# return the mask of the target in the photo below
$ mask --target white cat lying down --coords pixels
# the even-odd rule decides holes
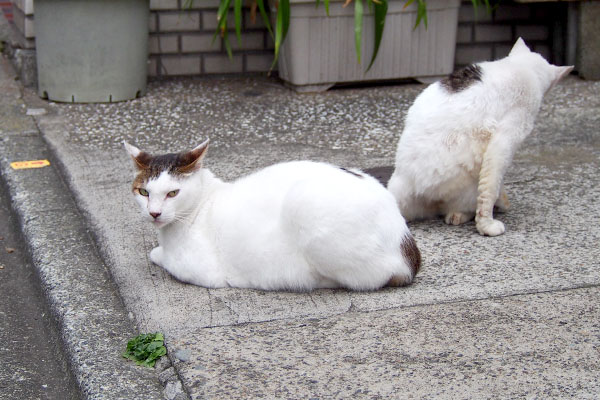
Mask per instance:
[[[531,132],[544,95],[563,77],[574,68],[552,66],[538,54],[530,51],[522,39],[518,39],[508,57],[497,61],[474,64],[426,88],[417,98],[409,110],[397,150],[395,170],[388,184],[388,188],[396,198],[403,215],[408,221],[444,215],[446,223],[456,225],[469,221],[475,216],[477,230],[483,235],[495,236],[504,233],[504,223],[492,218],[494,205],[504,211],[509,205],[503,186],[503,178],[519,145]]]
[[[420,253],[392,195],[375,179],[357,170],[347,170],[327,164],[304,161],[277,164],[230,183],[223,182],[202,166],[201,161],[208,147],[207,141],[189,152],[152,156],[125,142],[125,146],[139,170],[132,187],[144,218],[159,227],[159,245],[150,252],[150,259],[181,281],[212,288],[229,287],[305,291],[314,289],[343,287],[355,290],[374,290],[386,285],[401,286],[411,283],[419,269],[421,260]]]

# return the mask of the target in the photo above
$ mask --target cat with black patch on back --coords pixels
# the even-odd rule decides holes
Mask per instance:
[[[505,232],[505,224],[493,218],[494,207],[505,212],[509,204],[503,185],[504,176],[518,147],[531,132],[544,95],[572,70],[573,66],[553,66],[540,55],[530,50],[520,37],[508,56],[500,60],[475,64],[458,71],[426,88],[417,98],[407,113],[404,129],[397,147],[395,168],[387,187],[396,199],[402,215],[409,221],[443,216],[447,224],[458,225],[475,218],[477,231],[482,235],[496,236]]]
[[[375,179],[359,170],[349,170],[323,163],[300,161],[276,164],[232,182],[223,182],[201,165],[209,145],[208,140],[191,151],[153,156],[125,142],[126,149],[134,160],[137,171],[133,184],[133,192],[144,219],[158,227],[158,246],[149,253],[151,261],[162,267],[179,280],[208,288],[234,287],[273,290],[308,291],[319,288],[346,288],[354,290],[373,290],[386,286],[403,286],[411,283],[420,268],[421,255],[392,195]]]

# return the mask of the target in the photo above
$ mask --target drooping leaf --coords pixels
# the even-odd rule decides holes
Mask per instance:
[[[233,57],[231,45],[229,41],[228,34],[227,30],[225,29],[223,32],[223,42],[230,61]]]
[[[355,50],[356,52],[357,58],[359,65],[361,62],[361,45],[363,22],[363,13],[364,13],[362,0],[355,0],[354,21]]]
[[[375,3],[374,8],[374,25],[375,31],[374,44],[374,48],[370,63],[366,71],[364,72],[368,72],[376,59],[383,35],[385,25],[385,21],[388,9],[388,0],[380,0],[380,3]]]
[[[413,30],[417,28],[419,24],[420,24],[422,20],[427,30],[427,17],[426,2],[423,0],[417,0],[417,17],[415,25],[413,29]]]
[[[289,28],[290,18],[290,7],[289,0],[280,0],[278,6],[276,18],[275,37],[275,47],[274,54],[275,52],[274,60],[271,66],[271,71],[278,60],[281,45],[285,38],[287,34]]]
[[[265,8],[264,1],[262,0],[256,0],[260,14],[267,29],[272,38],[274,39],[274,35],[271,26],[270,22],[270,18]]]
[[[229,8],[230,0],[223,0],[220,4],[217,13],[217,27],[213,36],[212,44],[213,44],[218,36],[224,37],[227,29],[227,16]]]
[[[236,36],[239,44],[241,45],[241,40],[242,18],[242,0],[234,0],[234,14],[235,26]]]

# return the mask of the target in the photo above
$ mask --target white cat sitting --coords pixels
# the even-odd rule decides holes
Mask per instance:
[[[231,287],[304,291],[320,288],[342,287],[357,290],[374,290],[386,285],[399,286],[411,283],[420,266],[420,253],[392,195],[375,179],[357,170],[350,171],[327,164],[304,161],[277,164],[230,183],[223,182],[202,166],[201,161],[208,147],[207,141],[189,152],[152,156],[125,142],[125,146],[139,170],[132,187],[145,219],[159,227],[158,246],[151,251],[150,259],[182,281],[210,288]]]
[[[453,73],[448,77],[429,86],[417,98],[409,110],[397,150],[395,170],[387,186],[395,197],[403,215],[408,221],[444,215],[446,223],[456,225],[469,221],[475,216],[477,230],[483,235],[496,236],[505,232],[503,223],[493,218],[494,204],[501,210],[507,209],[508,201],[503,186],[503,178],[519,145],[531,132],[544,95],[562,78],[572,70],[572,66],[559,67],[550,64],[538,54],[531,51],[520,37],[506,58],[497,61],[478,63]]]

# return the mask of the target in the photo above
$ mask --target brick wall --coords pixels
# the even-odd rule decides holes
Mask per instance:
[[[213,43],[219,0],[195,0],[190,8],[182,9],[186,0],[150,0],[149,41],[149,73],[151,77],[232,73],[267,72],[273,59],[273,42],[258,14],[255,24],[251,22],[250,9],[243,8],[243,22],[242,43],[238,44],[233,28],[233,12],[230,11],[229,36],[233,51],[233,60],[228,58],[222,39],[218,37]],[[470,0],[463,0],[459,13],[459,19],[455,65],[459,67],[478,61],[497,59],[506,56],[517,37],[522,36],[530,46],[553,63],[564,64],[567,9],[565,2],[547,2],[526,4],[504,1],[497,10],[489,15],[482,6],[475,12]],[[20,33],[23,48],[35,48],[34,35],[33,0],[13,0],[14,23]]]
[[[567,6],[564,2],[548,2],[524,4],[516,3],[503,3],[489,15],[483,6],[475,10],[470,1],[463,1],[459,13],[459,23],[457,33],[457,45],[455,59],[455,67],[461,67],[477,61],[493,60],[505,57],[518,37],[522,37],[531,48],[542,55],[551,62],[564,65]]]
[[[243,32],[240,44],[235,36],[232,10],[228,25],[231,29],[228,34],[234,57],[229,59],[222,39],[218,37],[212,42],[217,23],[217,14],[218,0],[195,0],[190,8],[182,9],[186,0],[151,0],[150,32],[149,43],[150,57],[149,76],[196,75],[230,73],[248,73],[268,71],[273,59],[273,43],[258,14],[253,24],[249,7],[243,9]]]

